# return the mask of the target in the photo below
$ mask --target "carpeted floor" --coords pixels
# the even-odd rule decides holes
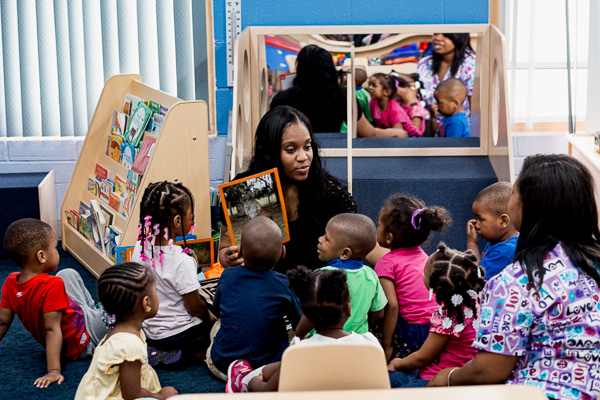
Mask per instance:
[[[17,316],[0,345],[0,398],[17,400],[24,399],[73,399],[79,383],[89,366],[91,359],[73,361],[63,364],[63,375],[66,381],[61,385],[54,384],[45,389],[39,389],[32,385],[34,380],[46,373],[46,362],[45,349],[35,341],[22,325]],[[173,386],[181,393],[224,392],[225,384],[212,376],[204,363],[177,370],[168,370],[156,369],[162,386]],[[97,301],[96,282],[93,276],[74,259],[69,253],[59,250],[61,260],[59,269],[72,268],[80,273],[86,286]],[[19,270],[10,260],[0,258],[0,281],[4,282],[9,273]]]

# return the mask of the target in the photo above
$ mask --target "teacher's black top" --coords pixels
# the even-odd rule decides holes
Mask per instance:
[[[357,207],[351,195],[337,178],[327,174],[328,184],[328,191],[324,194],[322,202],[313,208],[309,215],[300,215],[296,220],[288,222],[290,240],[284,244],[286,248],[286,257],[278,262],[274,269],[278,272],[285,273],[299,265],[303,265],[312,270],[325,266],[327,263],[318,259],[317,246],[319,237],[324,234],[327,223],[331,217],[341,213],[357,213]],[[236,175],[235,180],[260,172],[261,171],[247,171]]]

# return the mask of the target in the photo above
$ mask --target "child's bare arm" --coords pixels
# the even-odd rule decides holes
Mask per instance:
[[[209,319],[214,320],[214,318],[207,308],[205,303],[202,300],[198,291],[194,289],[194,291],[186,294],[182,296],[184,300],[184,304],[189,313],[193,316],[203,319]]]
[[[306,318],[303,314],[297,326],[295,331],[296,335],[298,338],[303,339],[315,326],[316,325]]]
[[[61,359],[60,361],[63,337],[60,326],[62,313],[62,310],[55,311],[44,313],[46,350],[47,360],[47,369],[48,373],[46,375],[35,380],[34,385],[40,388],[44,388],[55,382],[61,384],[64,380],[61,369]]]
[[[478,237],[477,232],[475,227],[477,222],[475,219],[470,219],[467,224],[467,249],[473,251],[477,258],[477,263],[481,262],[480,261],[480,255],[478,245]]]
[[[385,314],[383,326],[383,339],[382,343],[386,357],[386,361],[389,362],[392,356],[393,350],[392,342],[398,319],[398,300],[393,280],[381,276],[380,281],[388,301],[388,303],[385,309]]]
[[[414,370],[423,368],[431,363],[446,345],[450,338],[450,336],[430,332],[425,342],[419,350],[402,359],[396,358],[391,361],[388,366],[388,370],[392,372],[403,370]]]
[[[178,392],[172,387],[164,387],[157,393],[153,393],[144,388],[141,387],[141,362],[138,360],[130,362],[126,361],[119,365],[119,380],[121,388],[121,394],[124,400],[135,399],[139,398],[150,397],[163,400],[178,394]]]
[[[1,341],[10,327],[14,318],[14,311],[6,308],[0,307],[0,341]]]

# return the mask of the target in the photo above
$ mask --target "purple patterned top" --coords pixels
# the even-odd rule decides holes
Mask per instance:
[[[469,118],[471,112],[470,108],[469,97],[473,95],[474,77],[476,58],[475,53],[467,52],[456,74],[452,77],[450,67],[441,81],[454,77],[462,81],[467,88],[467,97],[463,105],[464,110]],[[417,70],[420,80],[423,84],[421,91],[424,100],[428,107],[434,100],[433,94],[440,82],[438,75],[432,72],[432,64],[433,60],[431,55],[423,58],[418,62]],[[443,116],[438,112],[437,118],[439,122]]]
[[[542,389],[549,398],[596,399],[600,392],[600,296],[598,286],[594,280],[571,263],[560,242],[544,259],[545,276],[539,294],[530,284],[526,273],[519,262],[509,265],[500,273],[489,280],[483,292],[480,329],[473,346],[487,352],[520,357],[507,383],[529,385]]]

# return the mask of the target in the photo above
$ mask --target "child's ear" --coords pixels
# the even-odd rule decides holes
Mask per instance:
[[[36,259],[38,263],[42,264],[46,262],[46,253],[43,249],[39,249],[35,254]]]
[[[174,226],[174,227],[178,228],[180,227],[182,223],[182,218],[179,214],[174,217],[172,222]]]
[[[394,240],[394,236],[393,233],[389,232],[388,231],[385,235],[385,247],[387,248],[391,247],[392,244]]]
[[[510,224],[511,222],[510,218],[508,214],[504,213],[499,216],[500,226],[501,224],[502,229],[506,229]]]
[[[352,258],[352,249],[348,247],[345,247],[341,252],[339,258],[343,260],[348,260]]]
[[[286,253],[286,249],[285,245],[282,244],[282,251],[280,259],[285,259]]]
[[[385,89],[384,88],[383,93],[386,97],[390,97],[392,94],[392,90],[390,89]]]
[[[150,297],[148,296],[144,296],[142,299],[142,304],[141,302],[142,308],[142,310],[145,312],[151,312],[152,310],[153,305],[151,303]]]
[[[345,313],[349,318],[351,315],[351,303],[348,303],[345,309]]]

